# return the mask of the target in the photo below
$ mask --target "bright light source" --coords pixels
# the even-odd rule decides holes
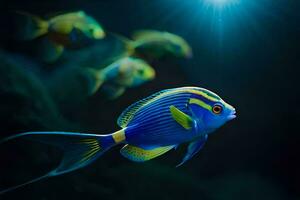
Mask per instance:
[[[211,0],[212,3],[217,4],[223,4],[229,1],[230,0]]]
[[[230,5],[238,3],[239,0],[202,0],[204,1],[206,5],[208,5],[221,8],[226,7]]]

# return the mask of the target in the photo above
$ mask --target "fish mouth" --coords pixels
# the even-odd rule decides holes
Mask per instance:
[[[190,59],[193,57],[193,52],[191,51],[187,51],[189,52],[185,53],[185,58]]]
[[[155,78],[156,74],[155,70],[153,69],[149,70],[147,73],[147,77],[149,80],[153,80]]]
[[[93,37],[94,35],[95,39],[103,39],[106,35],[107,34],[103,31],[101,30],[97,30],[95,31]]]
[[[228,120],[231,120],[236,118],[236,110],[233,110],[228,117]]]

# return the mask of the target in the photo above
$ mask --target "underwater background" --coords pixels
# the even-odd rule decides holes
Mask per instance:
[[[119,148],[112,149],[92,164],[82,169],[64,175],[43,180],[0,196],[0,199],[18,199],[23,198],[35,200],[72,199],[197,199],[205,200],[252,199],[272,200],[281,199],[300,199],[299,148],[300,137],[298,129],[299,117],[299,91],[298,87],[300,43],[300,2],[295,0],[228,0],[228,4],[220,0],[212,3],[208,0],[137,0],[53,0],[49,1],[27,0],[19,0],[1,1],[0,36],[0,138],[27,131],[70,131],[94,133],[110,133],[119,129],[116,122],[118,117],[127,106],[143,98],[163,89],[185,86],[198,86],[214,91],[237,109],[237,118],[213,133],[204,148],[192,159],[180,168],[174,168],[184,155],[185,145],[156,159],[143,163],[136,163],[128,161],[119,154]],[[187,59],[183,58],[165,57],[148,61],[157,73],[155,79],[133,88],[128,88],[122,96],[113,99],[105,98],[100,92],[88,97],[84,96],[84,85],[89,84],[77,74],[77,67],[83,65],[95,65],[124,50],[118,42],[104,41],[99,51],[92,46],[66,51],[56,63],[43,63],[34,52],[35,41],[29,42],[15,40],[14,11],[24,11],[40,16],[83,10],[102,24],[105,30],[129,37],[135,30],[148,29],[172,32],[184,38],[193,48],[193,58]],[[43,145],[21,140],[7,144],[0,144],[0,189],[21,183],[48,171],[58,164],[62,154],[56,149]]]

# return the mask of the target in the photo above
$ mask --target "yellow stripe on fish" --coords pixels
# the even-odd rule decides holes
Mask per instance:
[[[200,87],[200,91],[199,88],[195,89],[194,87],[182,87],[184,88],[180,88],[169,90],[165,90],[159,93],[157,93],[149,97],[138,102],[131,107],[127,108],[129,109],[123,113],[118,120],[118,124],[122,127],[125,128],[129,122],[133,119],[136,113],[143,107],[148,105],[161,98],[171,95],[183,93],[188,93],[201,96],[202,97],[210,101],[214,102],[223,101],[219,96],[211,92],[209,93],[205,91],[208,91]]]
[[[191,98],[189,101],[190,104],[195,104],[200,106],[210,111],[212,110],[212,107],[204,102],[200,100],[195,98]]]

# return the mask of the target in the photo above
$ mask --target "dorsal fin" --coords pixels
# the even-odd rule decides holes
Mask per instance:
[[[165,32],[161,31],[153,30],[137,30],[139,31],[135,31],[132,35],[132,39],[135,40],[142,40],[152,38],[162,38],[162,37]]]
[[[197,89],[201,89],[202,88],[194,87],[179,87],[181,88],[176,88],[163,90],[154,94],[139,101],[131,105],[123,111],[123,112],[119,117],[117,121],[118,125],[123,128],[125,128],[134,117],[134,116],[137,112],[141,108],[147,104],[148,104],[166,95],[169,95],[183,92],[187,92],[193,94]]]
[[[149,103],[155,99],[159,96],[166,93],[170,91],[170,89],[166,89],[156,93],[135,103],[131,105],[123,111],[123,112],[119,117],[117,121],[118,125],[123,128],[125,128],[127,125],[133,118],[135,114],[140,108],[148,103]]]

